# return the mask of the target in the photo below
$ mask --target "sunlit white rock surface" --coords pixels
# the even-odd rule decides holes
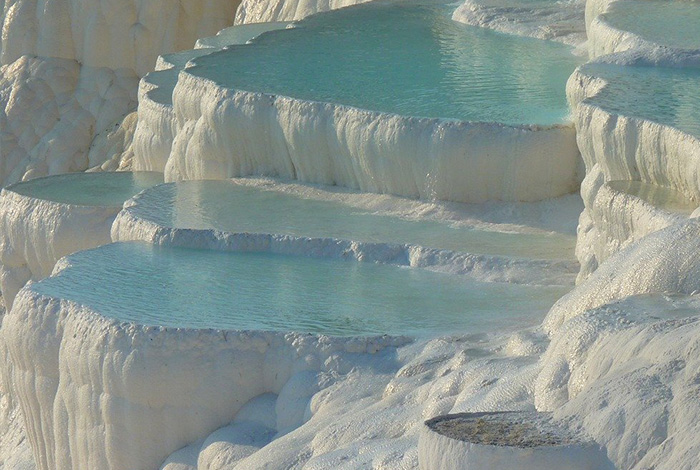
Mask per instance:
[[[242,24],[272,22],[287,21],[294,21],[302,19],[313,14],[350,6],[366,2],[367,0],[249,0],[242,0],[236,12],[235,21],[236,25]]]
[[[0,24],[2,28],[0,43],[0,157],[0,186],[35,177],[99,167],[114,169],[125,159],[123,166],[128,167],[130,157],[129,142],[135,123],[132,118],[123,123],[124,116],[134,111],[139,77],[152,70],[158,55],[191,47],[197,39],[213,34],[232,23],[238,2],[226,0],[196,1],[175,7],[162,2],[136,2],[129,0],[102,2],[14,0],[0,3]],[[113,135],[115,127],[125,130]]]
[[[690,219],[650,234],[611,257],[573,291],[562,298],[553,306],[544,322],[544,328],[551,333],[567,320],[602,305],[634,295],[654,293],[678,293],[690,295],[700,291],[700,258],[698,246],[700,242],[700,219]]]
[[[32,55],[44,58],[58,58],[71,60],[91,68],[129,69],[141,76],[151,70],[158,55],[191,47],[198,38],[210,35],[232,24],[238,2],[233,0],[193,1],[174,8],[166,2],[156,1],[146,3],[130,0],[117,0],[106,3],[99,2],[15,0],[3,2],[0,19],[2,26],[2,40],[0,44],[0,63],[8,65],[24,55]]]
[[[697,117],[693,111],[696,98],[692,91],[697,68],[660,70],[649,66],[645,60],[637,61],[629,54],[608,56],[602,63],[583,65],[573,74],[567,85],[567,93],[574,109],[578,143],[586,168],[586,176],[581,187],[581,193],[586,207],[581,215],[577,245],[577,255],[582,267],[579,279],[583,280],[612,253],[644,235],[664,227],[685,216],[676,210],[670,212],[662,207],[667,196],[659,198],[660,193],[677,193],[676,198],[686,200],[685,212],[700,200],[700,190],[696,176],[700,170],[697,166],[700,144],[698,138]],[[653,190],[657,195],[641,203],[610,190],[606,183],[619,180],[638,181]],[[628,86],[630,79],[624,75],[638,74],[640,84],[646,84],[645,92],[639,93]],[[668,94],[664,100],[654,100],[654,91],[663,82],[680,86],[666,86],[663,92]],[[689,102],[676,105],[669,104],[685,96]],[[639,100],[629,100],[625,93],[635,94]]]
[[[135,108],[138,77],[128,69],[113,70],[108,68],[81,67],[75,60],[23,56],[11,64],[0,67],[0,136],[2,143],[0,150],[0,184],[4,185],[30,178],[68,172],[80,171],[103,163],[106,157],[97,152],[89,153],[90,146],[95,134],[120,122],[124,115]]]
[[[581,47],[583,54],[583,45],[586,41],[584,22],[584,11],[586,2],[582,0],[577,0],[566,2],[547,0],[534,1],[528,0],[517,2],[498,0],[467,0],[454,11],[453,20],[502,32],[563,42],[574,46]]]
[[[542,360],[543,366],[535,387],[535,402],[539,410],[554,410],[555,418],[581,427],[598,442],[605,443],[610,459],[620,468],[692,469],[698,465],[697,443],[697,386],[698,306],[698,297],[647,295],[628,299],[599,307],[579,316],[564,324],[554,337]]]

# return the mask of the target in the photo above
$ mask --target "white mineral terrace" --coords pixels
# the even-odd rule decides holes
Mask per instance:
[[[577,255],[582,267],[579,279],[584,279],[612,253],[647,234],[686,216],[700,196],[697,179],[694,175],[698,172],[696,155],[700,155],[700,129],[696,106],[697,97],[693,92],[700,70],[694,66],[687,68],[663,68],[650,66],[645,59],[631,59],[631,54],[624,53],[609,56],[581,67],[570,78],[567,88],[577,127],[577,139],[587,170],[581,192],[586,207],[581,215],[577,245]],[[619,180],[636,181],[648,188],[647,194],[675,194],[675,200],[683,199],[684,211],[667,211],[664,200],[656,200],[622,197],[606,183]],[[646,99],[629,100],[629,93]],[[665,80],[669,84],[662,91],[659,87]]]
[[[189,179],[218,179],[258,174],[357,188],[363,191],[466,202],[482,202],[486,200],[533,201],[570,194],[578,185],[580,165],[573,132],[556,100],[540,104],[538,96],[557,97],[559,85],[551,88],[563,71],[576,62],[567,50],[568,60],[559,55],[567,48],[550,46],[540,41],[495,36],[479,37],[478,41],[492,42],[493,55],[528,45],[542,48],[541,55],[552,55],[553,74],[545,78],[533,75],[536,84],[531,93],[521,85],[512,90],[493,89],[494,111],[480,112],[487,105],[478,102],[478,90],[500,85],[498,77],[525,74],[529,62],[519,63],[519,54],[493,64],[505,68],[488,76],[476,75],[467,67],[460,71],[461,59],[448,56],[443,61],[447,77],[458,76],[463,96],[473,96],[476,102],[457,111],[439,108],[451,99],[424,98],[432,107],[417,108],[409,98],[396,97],[373,111],[372,100],[363,105],[354,97],[299,96],[293,88],[284,91],[251,89],[226,83],[226,76],[265,64],[254,58],[250,63],[227,65],[227,57],[244,60],[257,47],[265,48],[265,42],[290,33],[301,51],[319,47],[318,42],[306,44],[308,33],[320,27],[308,20],[292,30],[261,35],[249,45],[242,45],[231,31],[221,33],[222,39],[200,43],[211,47],[160,60],[161,67],[169,67],[146,76],[141,83],[139,95],[139,122],[134,135],[134,169],[165,172],[166,181]],[[386,27],[378,18],[392,18],[388,12],[371,10],[327,18],[338,23],[368,23],[366,38]],[[457,42],[453,47],[469,48],[471,29],[456,27],[437,5],[434,22],[445,21],[447,31],[436,40]],[[500,100],[514,93],[534,102],[524,107],[525,114],[516,116],[498,110]],[[410,81],[387,88],[386,97],[412,86]],[[363,63],[362,48],[372,51],[372,40],[358,44],[358,66]],[[212,53],[227,42],[240,45]],[[318,76],[302,68],[290,76],[307,73],[311,77]],[[319,62],[332,52],[318,51]],[[409,16],[406,31],[416,28]],[[280,29],[288,24],[276,23],[270,29]],[[426,33],[419,29],[407,39]],[[330,82],[342,83],[348,80],[340,77]],[[501,109],[520,109],[503,104]],[[272,75],[263,69],[258,76]],[[329,59],[342,65],[340,57]],[[344,43],[358,42],[349,37]],[[485,54],[484,60],[491,61],[490,54]]]
[[[234,181],[196,181],[165,184],[144,192],[125,204],[112,229],[112,240],[117,241],[140,240],[158,244],[197,243],[200,247],[227,250],[249,250],[301,254],[306,256],[362,259],[466,275],[476,280],[548,285],[570,285],[578,266],[572,259],[574,241],[570,234],[553,227],[547,229],[537,226],[547,219],[554,220],[552,212],[570,219],[579,204],[569,198],[542,204],[518,204],[494,203],[489,207],[451,203],[428,203],[389,196],[378,196],[327,187],[284,184],[270,180],[239,179]],[[500,217],[498,211],[508,212],[507,221]]]
[[[590,0],[583,2],[467,0],[455,4],[396,1],[261,0],[189,2],[7,0],[0,10],[0,183],[5,187],[0,195],[0,287],[6,308],[0,323],[0,470],[426,470],[489,469],[692,470],[700,467],[700,293],[700,3],[696,1]],[[89,169],[154,170],[34,178]]]
[[[641,2],[631,0],[593,0],[594,8],[598,14],[591,12],[591,19],[588,27],[589,51],[592,58],[599,57],[608,54],[632,50],[642,54],[661,64],[666,63],[677,64],[685,62],[697,63],[700,58],[700,26],[697,8],[692,1],[664,1],[652,0]]]

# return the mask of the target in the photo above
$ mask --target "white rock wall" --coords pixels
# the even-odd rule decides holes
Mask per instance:
[[[131,166],[134,154],[133,147],[133,137],[138,121],[138,115],[135,111],[126,115],[123,120],[95,135],[89,149],[88,156],[88,162],[91,171],[124,171],[131,170]]]
[[[225,89],[185,71],[181,73],[173,95],[173,117],[166,107],[153,102],[139,109],[140,123],[136,130],[134,170],[165,171],[166,181],[189,179],[216,179],[257,174],[296,179],[307,182],[339,185],[371,192],[395,194],[405,196],[466,202],[482,202],[487,200],[532,201],[555,197],[573,192],[579,185],[579,156],[572,127],[564,126],[515,128],[497,124],[465,123],[435,119],[417,119],[341,106]],[[174,137],[168,153],[167,138],[171,130]]]
[[[129,139],[135,124],[123,118],[136,109],[136,92],[139,77],[153,70],[158,55],[192,47],[198,38],[208,36],[232,24],[238,0],[186,0],[174,2],[118,0],[103,2],[76,0],[2,0],[0,4],[0,130],[0,186],[30,178],[97,167],[108,170],[118,167],[124,159],[123,169],[128,166],[131,155]],[[105,134],[112,134],[115,128],[131,128],[129,132],[105,142]]]
[[[623,197],[603,188],[606,182],[618,180],[639,181],[672,189],[683,194],[692,201],[700,201],[700,140],[675,128],[643,119],[610,112],[597,104],[596,95],[604,90],[606,82],[595,77],[590,77],[578,69],[567,82],[567,94],[572,105],[578,144],[586,169],[586,176],[580,188],[585,207],[580,219],[577,242],[577,256],[582,266],[578,281],[583,281],[609,256],[628,244],[679,219],[674,215],[644,203],[630,203],[630,198]]]
[[[24,56],[11,64],[0,67],[0,186],[26,179],[60,173],[80,171],[103,163],[107,157],[96,153],[89,155],[89,149],[94,135],[121,122],[124,116],[136,106],[136,87],[139,79],[132,71],[125,69],[115,71],[111,69],[82,67],[75,60],[38,58]]]
[[[307,370],[321,374],[335,363],[329,359],[339,354],[350,362],[406,342],[406,340],[386,337],[346,340],[295,334],[173,329],[139,326],[115,322],[69,302],[47,299],[26,288],[17,298],[13,309],[3,320],[1,339],[10,352],[11,362],[5,365],[24,416],[28,436],[39,469],[48,470],[83,468],[150,470],[157,468],[171,453],[229,423],[245,403],[263,393],[285,394],[284,387],[295,374]]]
[[[232,24],[238,4],[238,0],[185,0],[173,2],[161,1],[112,0],[108,2],[73,0],[3,0],[0,15],[2,34],[0,45],[0,64],[11,64],[23,55],[74,60],[83,66],[92,68],[129,69],[141,76],[152,70],[158,55],[192,47],[198,38],[211,35]]]

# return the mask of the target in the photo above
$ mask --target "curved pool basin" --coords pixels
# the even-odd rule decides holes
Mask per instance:
[[[25,196],[64,204],[82,206],[102,206],[109,207],[120,206],[127,200],[143,190],[163,182],[163,174],[156,172],[92,172],[88,173],[72,173],[39,178],[11,185],[6,190]]]
[[[700,49],[700,2],[689,0],[629,0],[627,1],[618,1],[611,4],[604,15],[605,21],[611,26],[622,31],[628,31],[656,44],[679,49]]]
[[[567,287],[538,287],[501,283],[485,283],[472,281],[460,276],[379,264],[263,253],[243,253],[156,246],[139,242],[112,244],[70,255],[64,262],[64,268],[55,275],[30,285],[33,291],[46,296],[68,300],[87,306],[101,315],[123,321],[156,326],[250,330],[294,331],[338,335],[395,334],[428,335],[442,333],[479,333],[514,329],[538,323],[552,304],[567,291]]]
[[[188,73],[211,80],[227,88],[285,96],[306,100],[327,102],[406,116],[449,118],[464,121],[499,122],[511,125],[535,124],[548,125],[564,122],[569,114],[564,93],[567,78],[581,60],[573,56],[569,47],[545,41],[503,34],[459,23],[450,19],[455,6],[433,2],[373,2],[349,8],[315,15],[295,24],[294,28],[262,34],[247,45],[230,47],[223,51],[195,59]]]
[[[500,226],[493,224],[490,230],[472,223],[433,219],[426,217],[410,218],[344,203],[343,199],[350,199],[354,194],[325,191],[320,187],[313,192],[313,198],[278,190],[273,186],[250,186],[226,180],[218,180],[169,183],[149,189],[128,203],[125,208],[134,218],[147,221],[162,227],[178,229],[213,230],[236,233],[282,234],[307,238],[331,238],[371,243],[406,244],[465,253],[484,254],[537,259],[573,259],[574,235],[537,230],[513,225]],[[410,202],[395,197],[392,202],[397,204]]]

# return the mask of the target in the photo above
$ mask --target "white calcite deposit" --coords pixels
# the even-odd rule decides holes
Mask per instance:
[[[610,18],[615,4],[623,0],[590,0],[588,4],[586,13],[587,25],[588,47],[590,58],[597,58],[610,54],[628,51],[633,51],[660,65],[682,66],[687,64],[700,62],[700,42],[694,47],[689,47],[676,44],[666,38],[651,38],[638,31],[628,29],[615,25],[615,20]],[[658,18],[659,29],[663,28],[663,24],[668,20],[664,18]],[[674,22],[671,18],[669,26]],[[677,21],[684,21],[684,18]]]
[[[580,219],[577,246],[577,256],[582,266],[579,279],[583,280],[609,256],[621,248],[645,235],[686,217],[683,213],[670,212],[651,203],[613,191],[606,184],[612,181],[636,181],[651,187],[667,188],[692,202],[700,200],[700,189],[696,176],[700,170],[696,156],[700,154],[700,142],[696,136],[672,126],[640,117],[624,115],[598,102],[598,96],[605,93],[607,84],[604,79],[587,74],[585,68],[579,68],[571,77],[567,85],[567,93],[573,108],[577,131],[577,142],[586,167],[586,175],[580,189],[585,207]],[[635,59],[629,53],[605,58],[612,63],[625,63]]]
[[[536,200],[570,193],[579,185],[579,148],[585,165],[576,253],[581,263],[578,286],[553,306],[542,326],[507,336],[468,334],[421,340],[395,337],[337,338],[305,334],[164,328],[117,322],[88,307],[38,293],[27,280],[69,268],[68,261],[53,263],[65,253],[115,239],[211,249],[267,251],[355,259],[460,272],[486,280],[542,283],[571,282],[572,265],[467,255],[418,247],[276,234],[188,230],[154,223],[139,215],[139,197],[128,203],[112,227],[116,208],[75,208],[3,192],[0,207],[0,286],[7,306],[0,329],[0,468],[10,470],[215,470],[282,469],[323,470],[451,468],[468,454],[463,442],[419,441],[426,420],[449,413],[507,411],[548,412],[560,427],[587,436],[618,470],[690,470],[700,467],[699,406],[700,223],[691,210],[700,197],[697,137],[676,127],[610,110],[596,100],[609,84],[583,68],[574,73],[567,86],[575,127],[517,127],[402,117],[340,106],[230,90],[181,69],[174,57],[159,60],[160,72],[141,82],[136,116],[136,81],[153,67],[156,55],[182,49],[232,23],[236,5],[217,0],[172,6],[159,3],[25,1],[3,2],[0,85],[0,180],[4,183],[57,172],[126,167],[163,171],[169,180],[228,177],[263,173],[378,192],[457,201]],[[699,63],[694,53],[660,47],[606,25],[603,16],[611,0],[589,0],[585,6],[589,52],[604,62],[682,67]],[[531,205],[484,203],[468,214],[426,202],[374,208],[424,216],[473,217],[485,225],[518,224],[534,215],[542,229],[559,229],[571,221],[560,210],[580,210],[572,196]],[[468,1],[454,17],[505,31],[572,42],[571,13],[580,16],[580,4],[541,8],[543,23],[486,1]],[[292,20],[349,3],[297,1],[273,2],[243,0],[235,21]],[[386,196],[356,195],[357,207],[386,202]],[[486,467],[497,469],[493,449],[485,450]],[[537,459],[531,468],[561,468],[561,461],[546,467]],[[201,41],[200,47],[222,47],[225,43]],[[509,14],[524,21],[508,25]],[[327,130],[310,136],[309,128]]]
[[[219,179],[256,174],[269,174],[315,183],[336,184],[366,191],[465,202],[482,202],[487,200],[532,201],[569,194],[578,184],[578,157],[573,128],[566,126],[537,127],[533,126],[514,127],[490,123],[475,123],[413,118],[336,105],[229,89],[182,71],[174,89],[172,111],[163,104],[151,104],[139,109],[139,117],[149,124],[137,128],[135,139],[136,151],[133,166],[135,170],[164,171],[167,181],[186,179]],[[309,134],[309,129],[328,129],[333,131]]]
[[[0,184],[4,185],[25,179],[103,166],[114,170],[123,158],[127,167],[131,157],[129,133],[133,133],[133,118],[123,122],[124,117],[135,110],[139,77],[152,70],[158,55],[191,47],[198,38],[210,35],[232,24],[238,2],[229,0],[195,1],[173,7],[165,2],[136,2],[129,0],[102,2],[14,0],[0,3],[0,23],[2,30],[0,41],[0,158]],[[132,128],[119,144],[116,136],[107,137],[116,128]]]
[[[130,69],[140,77],[152,69],[158,55],[191,47],[198,38],[210,35],[231,24],[239,2],[232,0],[192,1],[173,8],[167,2],[157,1],[147,3],[130,0],[117,0],[107,3],[97,2],[17,0],[3,1],[0,16],[2,27],[2,40],[0,44],[0,64],[11,64],[24,55],[71,60],[89,68]]]
[[[89,150],[94,136],[100,132],[120,123],[125,115],[135,109],[138,78],[131,69],[119,69],[82,67],[76,60],[24,56],[9,64],[0,67],[0,152],[3,164],[0,168],[0,184],[4,185],[31,178],[67,172],[82,171],[93,166],[101,165],[109,156],[96,151],[90,154]]]
[[[236,11],[235,22],[236,25],[268,22],[291,21],[297,21],[313,14],[319,13],[363,3],[369,0],[271,0],[241,0],[240,5]]]
[[[505,2],[501,0],[466,0],[454,12],[452,18],[456,21],[475,26],[483,27],[506,33],[557,41],[579,47],[584,51],[583,44],[586,40],[584,17],[585,1],[577,0],[564,3],[548,1],[537,1],[527,0],[523,2]]]

